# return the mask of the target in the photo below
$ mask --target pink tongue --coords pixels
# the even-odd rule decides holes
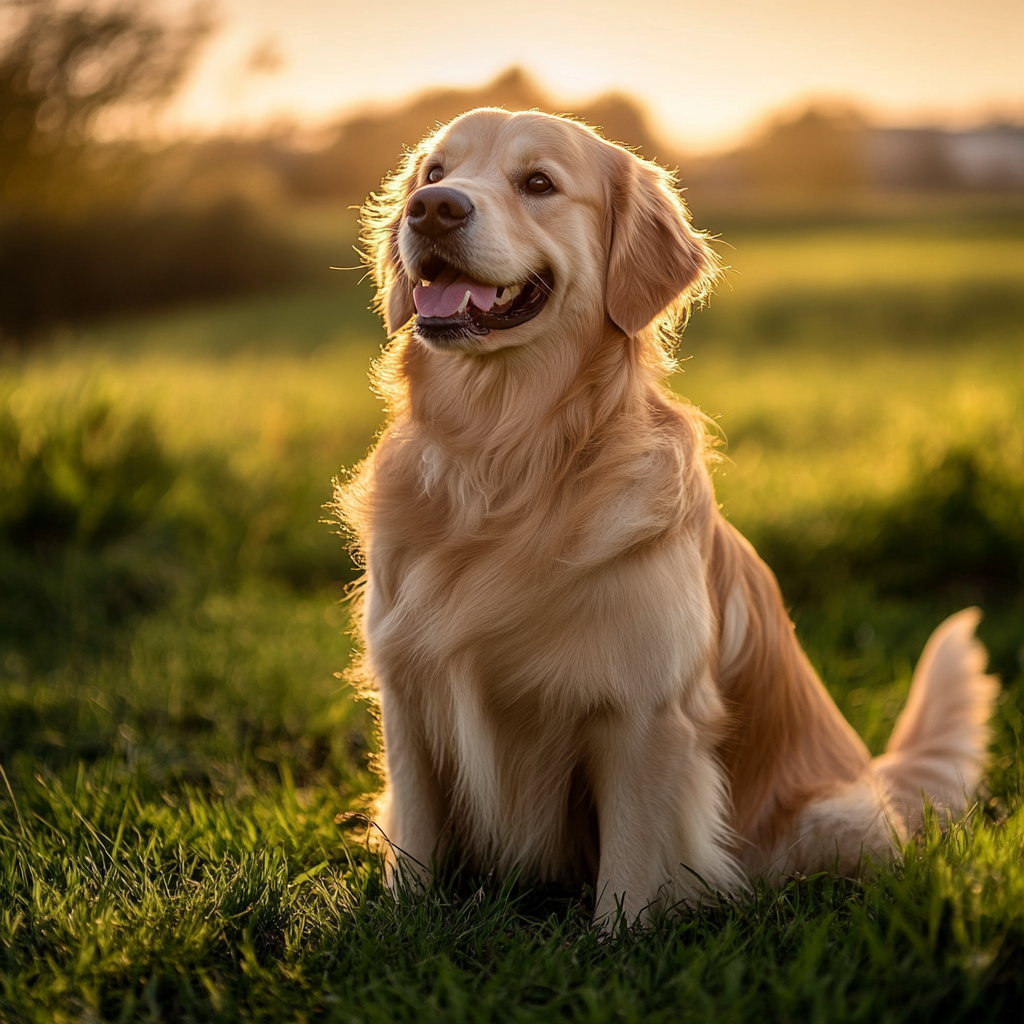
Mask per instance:
[[[427,317],[448,317],[455,314],[469,291],[472,304],[482,311],[487,311],[493,306],[497,293],[496,286],[482,284],[462,274],[454,268],[449,268],[430,284],[417,286],[414,290],[414,302],[418,313]]]

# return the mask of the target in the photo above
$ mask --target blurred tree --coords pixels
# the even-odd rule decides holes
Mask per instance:
[[[98,119],[113,112],[148,111],[173,96],[213,24],[197,4],[185,17],[168,21],[154,13],[151,6],[135,0],[101,3],[90,0],[67,3],[56,0],[6,0],[0,15],[0,208],[67,214],[84,204],[93,204],[124,178],[125,162],[113,148],[92,145]]]
[[[288,285],[300,278],[308,264],[291,240],[269,226],[250,202],[217,196],[201,208],[146,202],[167,155],[139,142],[139,123],[175,94],[213,23],[201,7],[170,17],[152,0],[0,0],[0,346],[19,345],[42,338],[56,326],[122,313]]]
[[[866,154],[866,119],[855,107],[840,103],[819,103],[810,106],[791,117],[774,120],[760,138],[739,154],[750,184],[767,191],[825,195],[853,191],[865,186],[867,179]]]
[[[534,81],[521,68],[512,68],[480,89],[436,89],[427,91],[392,110],[375,110],[353,116],[336,124],[331,131],[329,141],[323,147],[305,152],[290,149],[283,151],[282,166],[290,192],[301,199],[336,199],[360,205],[370,191],[379,187],[382,179],[396,165],[404,147],[416,145],[426,134],[460,114],[477,106],[503,106],[511,110],[549,107],[548,101]]]
[[[251,144],[250,159],[275,164],[290,194],[301,200],[332,199],[355,205],[361,204],[369,192],[379,187],[382,178],[395,167],[404,147],[413,146],[440,124],[478,106],[497,106],[512,111],[536,109],[553,112],[561,109],[523,69],[514,66],[479,88],[429,90],[393,109],[368,111],[337,122],[328,129],[320,147],[301,147],[286,138]],[[573,113],[601,129],[605,137],[638,149],[644,157],[657,158],[670,166],[678,161],[678,154],[650,128],[643,105],[625,94],[610,93],[573,108]]]

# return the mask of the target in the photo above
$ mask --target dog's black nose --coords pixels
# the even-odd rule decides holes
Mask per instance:
[[[441,186],[426,186],[418,190],[410,197],[406,209],[406,218],[409,225],[414,231],[422,235],[436,238],[449,232],[465,223],[474,208],[468,196],[452,188]]]

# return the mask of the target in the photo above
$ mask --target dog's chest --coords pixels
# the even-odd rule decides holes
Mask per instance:
[[[706,656],[711,633],[711,615],[699,546],[683,532],[638,549],[631,543],[641,518],[635,502],[622,514],[595,517],[591,536],[557,521],[557,509],[527,528],[455,530],[443,536],[413,529],[375,542],[371,557],[367,629],[371,658],[383,685],[415,687],[449,701],[452,687],[470,680],[485,709],[490,703],[505,704],[527,696],[553,709],[573,709],[574,714],[592,707],[670,699]]]

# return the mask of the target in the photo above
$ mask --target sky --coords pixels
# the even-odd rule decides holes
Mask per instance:
[[[431,86],[477,86],[513,65],[520,65],[565,106],[609,90],[630,92],[648,105],[654,124],[676,144],[697,152],[729,145],[771,111],[817,96],[854,99],[887,122],[971,121],[998,113],[1024,113],[1024,0],[733,0],[729,3],[686,0],[554,0],[513,3],[484,0],[219,0],[220,24],[188,88],[170,115],[176,127],[200,131],[223,126],[251,128],[272,119],[322,120],[342,112],[391,103]],[[186,7],[191,0],[168,0],[170,4]]]

